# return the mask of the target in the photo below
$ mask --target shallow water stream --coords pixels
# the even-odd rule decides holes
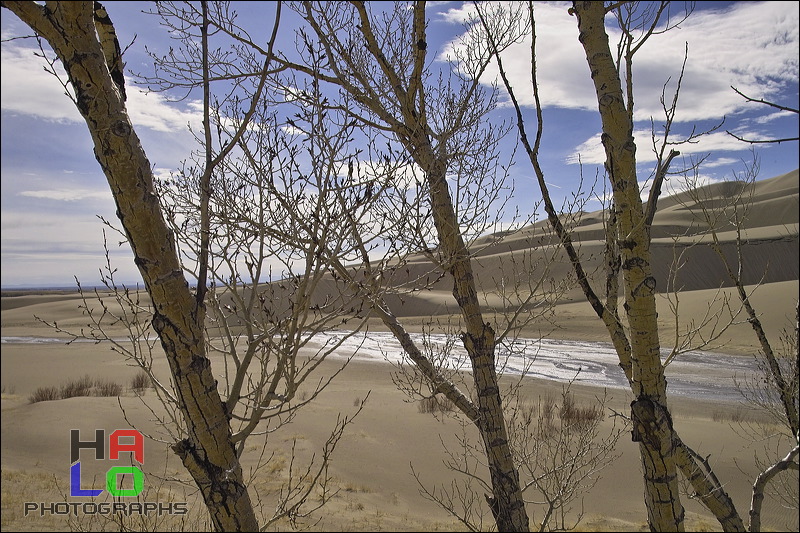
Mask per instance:
[[[629,388],[612,345],[607,343],[554,340],[517,339],[513,344],[507,343],[498,348],[497,365],[505,372],[564,382],[572,380],[576,383],[609,388]],[[754,375],[756,368],[754,358],[701,351],[695,351],[679,355],[665,368],[669,393],[694,398],[732,402],[741,401],[742,397],[735,385],[734,378],[740,382]],[[313,342],[317,347],[329,343],[341,342],[335,356],[347,357],[356,352],[356,358],[386,361],[397,363],[405,360],[400,344],[390,333],[376,332],[357,334],[345,339],[346,332],[327,332],[317,336]],[[64,344],[65,339],[42,337],[1,337],[0,342],[18,344]],[[427,345],[435,352],[444,351],[447,346],[447,338],[443,335],[412,335],[420,346]],[[447,366],[465,370],[469,368],[464,349],[456,342],[445,361]]]

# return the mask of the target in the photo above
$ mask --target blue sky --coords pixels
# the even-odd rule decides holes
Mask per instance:
[[[0,251],[2,255],[2,286],[72,286],[76,275],[84,285],[97,285],[104,258],[101,216],[116,222],[111,194],[94,157],[87,128],[56,78],[44,72],[33,39],[4,41],[2,45],[2,158],[0,165],[2,176]],[[698,2],[696,12],[677,29],[652,38],[636,57],[635,72],[638,155],[641,181],[645,181],[654,163],[649,145],[651,117],[657,125],[664,119],[659,99],[663,85],[678,78],[686,44],[689,53],[676,120],[677,135],[709,127],[725,117],[723,129],[680,151],[686,156],[709,155],[700,177],[707,182],[729,178],[751,159],[750,147],[723,132],[727,129],[754,140],[798,135],[797,115],[746,102],[729,88],[732,84],[748,95],[798,108],[798,5],[794,2]],[[591,182],[603,158],[593,86],[577,36],[575,19],[567,14],[568,3],[536,3],[540,89],[545,116],[545,136],[541,155],[542,165],[557,201],[570,196],[578,187],[582,161],[584,177]],[[129,76],[128,108],[150,161],[161,175],[177,168],[195,146],[186,126],[200,122],[196,101],[168,102],[164,95],[134,89]],[[168,35],[155,16],[140,13],[150,8],[150,2],[106,2],[123,48],[136,39],[125,55],[127,72],[151,72],[144,46],[163,52],[170,44]],[[464,31],[462,23],[470,17],[470,2],[428,2],[429,50],[442,55]],[[795,142],[756,147],[764,179],[798,168],[798,146]],[[242,23],[264,42],[271,26],[273,6],[262,2],[235,3]],[[524,207],[539,197],[528,164],[521,160],[511,169],[515,184],[515,202]],[[128,283],[140,280],[127,247],[117,247],[118,236],[110,235],[109,244],[119,280]],[[525,43],[506,52],[506,65],[516,86],[523,87],[530,69]],[[1,22],[3,39],[31,33],[4,8]],[[280,34],[284,44],[292,42],[295,23],[288,15]],[[509,108],[495,110],[497,119],[511,117]],[[617,33],[610,25],[612,40]],[[586,207],[600,208],[599,202]]]

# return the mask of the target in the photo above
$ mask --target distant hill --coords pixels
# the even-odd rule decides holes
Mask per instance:
[[[742,183],[722,182],[699,188],[694,196],[684,193],[660,198],[652,230],[653,267],[658,291],[663,292],[677,288],[683,292],[732,286],[719,256],[711,249],[709,227],[702,218],[698,197],[707,208],[717,210],[717,235],[724,253],[735,265],[737,233],[731,222],[734,218],[734,207],[728,205],[742,195]],[[737,203],[739,212],[748,204],[743,230],[743,280],[747,284],[783,282],[800,279],[798,226],[800,222],[798,169],[786,174],[756,182],[743,202]],[[543,276],[566,280],[572,273],[571,267],[553,235],[547,221],[543,220],[510,233],[503,232],[479,238],[472,246],[475,257],[475,274],[480,290],[490,292],[502,285],[509,289],[516,284],[523,292]],[[605,281],[603,253],[605,235],[602,211],[577,214],[570,218],[572,235],[595,287],[601,294]],[[398,296],[394,311],[399,315],[435,315],[456,312],[451,295],[452,281],[446,277],[433,284],[432,290]],[[408,264],[396,272],[393,283],[400,288],[409,288],[414,279],[429,277],[433,265],[421,255],[408,256]],[[562,295],[560,301],[581,301],[581,291],[573,284],[573,288]],[[676,276],[671,276],[676,264],[681,265]],[[501,303],[500,295],[487,301]]]
[[[608,342],[608,334],[572,278],[572,268],[545,220],[517,230],[484,236],[473,243],[474,272],[484,307],[485,320],[502,326],[503,318],[497,315],[514,313],[522,301],[528,311],[553,310],[522,325],[521,333],[534,338],[540,335],[556,338]],[[798,170],[756,183],[750,198],[748,214],[744,221],[742,254],[745,283],[763,285],[750,296],[769,334],[775,335],[794,322],[800,266],[798,231],[799,222]],[[720,296],[717,289],[732,286],[721,261],[710,247],[709,227],[697,217],[698,203],[685,194],[661,198],[652,230],[653,269],[659,292],[681,291],[679,315],[683,325],[705,321],[712,302]],[[412,254],[383,277],[390,288],[385,297],[392,311],[410,331],[431,327],[436,328],[460,314],[452,295],[452,278],[440,274],[422,254]],[[48,319],[54,316],[72,317],[58,321],[60,326],[85,327],[85,319],[77,311],[83,303],[75,291],[2,291],[3,335],[26,335],[34,314]],[[595,291],[602,297],[605,285],[603,216],[599,212],[581,213],[570,219],[572,233]],[[743,323],[726,331],[725,352],[751,354],[758,349],[751,327]],[[740,195],[741,187],[735,183],[718,183],[698,190],[706,206],[722,207]],[[736,233],[730,223],[734,210],[720,210],[718,234],[722,248],[730,259],[736,258]],[[673,300],[658,298],[659,325],[667,346],[675,332]],[[311,304],[324,305],[339,294],[336,283],[330,276],[317,285]],[[280,317],[291,302],[285,298],[266,298],[263,308]],[[370,318],[369,328],[384,328],[377,317]],[[115,306],[110,294],[100,291],[106,305]],[[235,305],[230,295],[221,295],[224,304]],[[680,265],[676,278],[670,275],[677,260]],[[739,298],[728,289],[726,295],[736,302]],[[283,294],[279,281],[275,288],[277,296]],[[554,285],[562,290],[547,293]],[[229,326],[238,326],[232,316]],[[142,305],[149,300],[142,295]],[[347,305],[347,290],[343,302]]]

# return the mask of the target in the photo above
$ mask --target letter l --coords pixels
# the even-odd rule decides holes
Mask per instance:
[[[104,491],[101,489],[81,489],[81,473],[80,462],[77,462],[70,467],[71,474],[70,475],[71,480],[70,485],[70,496],[74,497],[79,496],[92,497],[100,495]]]

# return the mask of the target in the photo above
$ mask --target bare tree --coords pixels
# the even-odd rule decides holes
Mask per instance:
[[[776,343],[767,333],[751,300],[752,295],[759,289],[761,282],[752,283],[753,273],[745,260],[744,247],[748,240],[747,222],[750,211],[755,208],[753,196],[759,171],[758,158],[754,156],[754,161],[726,185],[729,193],[723,202],[706,197],[706,189],[698,186],[699,175],[695,172],[687,181],[687,190],[678,196],[683,206],[693,214],[698,223],[707,228],[708,245],[718,258],[743,307],[747,322],[752,328],[760,349],[755,356],[757,372],[751,377],[736,378],[736,384],[744,399],[758,411],[768,415],[771,423],[765,428],[758,424],[743,421],[742,428],[755,442],[763,443],[767,456],[755,458],[761,472],[754,483],[751,501],[749,532],[761,531],[762,505],[770,483],[774,480],[779,481],[776,489],[769,491],[772,497],[790,507],[797,508],[797,476],[776,478],[781,472],[798,469],[798,447],[800,443],[800,430],[798,424],[799,385],[798,378],[798,315],[800,304],[796,304],[796,311],[793,327],[787,327]],[[796,230],[786,237],[796,239]]]
[[[654,140],[658,162],[648,202],[643,205],[637,180],[636,147],[633,137],[633,57],[650,36],[674,26],[666,2],[643,7],[635,3],[615,3],[608,7],[601,2],[575,2],[569,12],[577,17],[580,35],[595,86],[603,128],[602,142],[606,152],[606,174],[613,193],[607,225],[606,293],[604,302],[592,286],[568,230],[563,225],[552,203],[538,157],[543,125],[536,74],[536,39],[533,4],[528,2],[527,13],[531,28],[532,90],[536,105],[536,129],[533,139],[529,136],[522,110],[504,69],[499,47],[492,42],[491,14],[482,8],[478,9],[483,28],[498,61],[501,76],[516,110],[521,139],[543,194],[548,218],[571,261],[578,281],[587,299],[608,330],[635,398],[632,404],[633,438],[640,443],[645,482],[645,500],[651,530],[683,530],[684,513],[678,490],[678,469],[689,480],[700,499],[717,517],[726,530],[744,531],[744,525],[735,508],[706,461],[685,445],[674,431],[668,406],[656,316],[655,294],[656,286],[651,263],[650,230],[662,182],[677,151],[664,152],[675,106],[665,106],[667,125],[660,152]],[[605,28],[606,15],[613,12],[623,33],[615,55],[611,50]],[[618,275],[624,292],[624,321],[618,312]]]
[[[311,243],[273,279],[283,278],[278,284],[262,285],[268,273],[261,269],[272,255],[283,253],[265,233],[252,230],[240,213],[280,226],[280,213],[271,213],[260,188],[253,192],[239,176],[227,177],[228,158],[235,148],[241,148],[259,104],[264,105],[263,95],[280,17],[279,6],[264,60],[252,65],[256,80],[238,85],[222,102],[212,103],[211,81],[229,64],[211,53],[208,38],[211,18],[227,15],[224,7],[209,14],[208,3],[182,8],[163,3],[163,16],[171,16],[175,33],[187,46],[185,60],[196,61],[199,70],[185,63],[183,73],[192,72],[184,87],[200,87],[203,93],[204,124],[199,158],[181,175],[159,185],[127,115],[122,57],[112,22],[101,3],[80,2],[36,4],[32,2],[3,2],[2,6],[12,11],[49,44],[66,70],[76,106],[85,119],[94,142],[96,156],[105,173],[115,199],[124,234],[133,251],[152,307],[138,298],[138,292],[116,286],[110,262],[103,280],[114,291],[121,310],[101,305],[98,312],[84,300],[94,328],[74,335],[113,341],[104,331],[109,323],[121,320],[129,329],[131,345],[115,342],[114,347],[152,374],[153,343],[146,337],[150,326],[157,334],[170,366],[172,387],[155,381],[160,400],[167,406],[166,427],[172,425],[173,447],[202,493],[214,528],[221,531],[257,530],[259,526],[240,461],[247,437],[268,432],[293,417],[298,409],[315,398],[332,377],[318,381],[301,399],[296,392],[340,342],[326,343],[321,349],[300,355],[312,335],[341,315],[342,299],[325,306],[309,306],[310,295],[325,269]],[[289,479],[268,524],[283,517],[295,522],[327,501],[327,461],[350,418],[339,418],[323,451],[322,460]],[[225,401],[221,398],[209,355],[225,354]],[[310,505],[310,496],[320,486],[323,497]],[[196,290],[187,283],[187,273],[196,279]],[[213,129],[220,133],[214,144]]]
[[[780,473],[789,470],[798,471],[798,455],[800,451],[800,368],[800,299],[796,304],[794,331],[788,328],[779,339],[780,347],[773,347],[750,300],[742,275],[743,263],[741,249],[743,241],[742,230],[746,216],[740,208],[747,209],[751,204],[746,201],[742,203],[736,202],[727,208],[735,214],[729,219],[736,232],[736,261],[732,263],[721,250],[716,232],[712,234],[713,246],[736,289],[761,348],[756,356],[759,373],[755,378],[741,382],[739,386],[745,400],[760,410],[768,413],[781,429],[788,430],[788,440],[795,445],[785,456],[768,458],[766,463],[760,461],[761,472],[754,481],[750,512],[750,531],[761,531],[761,512],[766,488]],[[797,508],[798,487],[796,477],[784,478],[771,493],[776,500],[785,502],[788,507]],[[738,177],[741,184],[739,196],[746,198],[756,179],[759,169],[758,160],[754,155],[754,162]],[[798,114],[799,110],[762,99],[751,98],[732,86],[733,90],[748,101],[765,105],[786,112]],[[728,131],[729,135],[749,144],[776,143],[800,140],[796,137],[762,140],[748,140]],[[709,222],[714,210],[709,209],[700,198],[694,197],[701,205],[702,218]]]
[[[753,98],[743,93],[735,87],[731,86],[731,89],[744,98],[749,102],[758,103],[782,111],[796,114],[800,113],[800,110],[762,99]],[[726,130],[727,133],[738,140],[752,144],[778,144],[782,142],[795,141],[800,140],[800,137],[791,137],[775,139],[758,139],[760,140],[747,139],[737,135],[734,133]]]
[[[447,466],[465,476],[463,484],[430,488],[424,486],[422,491],[473,530],[487,527],[482,509],[487,509],[498,530],[528,530],[525,491],[538,494],[528,501],[546,500],[548,510],[540,520],[540,530],[563,527],[563,512],[589,479],[613,458],[612,448],[620,432],[613,430],[591,454],[583,455],[579,443],[598,437],[596,424],[577,431],[564,421],[552,446],[535,444],[543,436],[517,419],[510,435],[505,411],[522,413],[519,381],[499,382],[508,356],[522,349],[516,338],[519,329],[536,315],[549,313],[549,302],[567,287],[547,277],[549,264],[536,266],[525,254],[510,254],[510,264],[498,278],[479,280],[474,259],[485,248],[502,245],[502,232],[487,240],[477,238],[496,225],[491,209],[504,203],[503,171],[497,164],[497,144],[507,128],[484,120],[496,103],[495,93],[482,90],[477,81],[491,59],[485,44],[475,40],[461,61],[467,72],[429,73],[424,1],[376,11],[361,3],[339,4],[303,2],[295,6],[311,29],[299,31],[299,49],[306,62],[285,62],[293,71],[308,76],[311,85],[324,84],[339,91],[340,101],[326,105],[345,114],[344,118],[365,127],[373,139],[385,139],[389,147],[382,155],[373,150],[370,157],[402,163],[386,180],[362,173],[354,182],[368,183],[387,200],[371,217],[384,222],[376,236],[390,248],[387,255],[370,254],[371,238],[354,216],[346,218],[360,254],[357,274],[341,265],[334,274],[364,296],[369,308],[398,339],[410,365],[399,365],[394,382],[412,397],[433,400],[441,394],[479,431],[479,446],[463,438],[460,452],[445,450],[448,457],[465,457],[466,464],[450,459]],[[396,314],[404,292],[428,288],[433,284],[450,284],[459,316],[455,323],[445,319],[424,327],[419,342],[407,331]],[[549,471],[537,464],[545,457],[556,462],[568,455],[575,469],[569,476],[559,467]],[[461,363],[446,365],[459,343],[463,347]],[[521,282],[515,274],[521,269],[533,273]],[[480,467],[488,468],[489,481],[481,481]],[[395,173],[403,166],[410,167],[404,179]],[[471,370],[471,380],[464,380],[463,369]],[[407,255],[418,250],[416,262]],[[484,492],[488,509],[484,507],[480,492]],[[445,332],[443,340],[431,332]],[[484,317],[494,313],[494,324]],[[347,173],[355,178],[358,168]]]
[[[95,144],[95,154],[109,181],[125,231],[155,309],[152,324],[159,336],[172,368],[178,401],[186,421],[189,437],[175,445],[203,493],[216,527],[221,530],[255,529],[257,525],[252,505],[242,477],[242,469],[232,443],[227,414],[219,397],[203,343],[204,301],[195,299],[183,274],[171,232],[165,222],[153,185],[152,170],[128,117],[120,81],[110,74],[122,71],[122,59],[115,54],[119,47],[104,47],[103,42],[115,42],[114,28],[103,7],[86,2],[54,3],[44,6],[31,2],[3,2],[2,6],[10,10],[48,42],[64,66],[75,93],[76,106],[86,121]]]
[[[366,153],[348,153],[346,146],[321,140],[314,132],[328,122],[300,112],[286,122],[334,162],[332,166],[314,167],[302,181],[275,191],[274,200],[289,213],[296,213],[284,238],[293,243],[300,234],[320,243],[319,251],[330,261],[332,278],[363,298],[365,309],[376,315],[399,340],[408,357],[422,375],[400,374],[407,391],[422,396],[445,395],[471,422],[479,433],[490,476],[491,497],[487,500],[499,530],[527,530],[528,521],[514,453],[510,447],[496,367],[498,342],[511,343],[535,291],[531,286],[527,293],[501,289],[499,299],[514,308],[498,333],[484,318],[469,245],[494,222],[485,206],[497,203],[503,183],[482,181],[498,167],[494,149],[505,130],[481,121],[496,101],[479,88],[475,76],[449,75],[432,84],[428,80],[426,29],[424,3],[416,3],[410,11],[399,6],[385,13],[384,23],[376,23],[368,7],[356,2],[346,5],[304,3],[295,5],[310,27],[312,36],[300,31],[299,50],[304,63],[283,62],[295,72],[308,76],[309,83],[293,78],[283,83],[286,94],[334,123],[363,126],[379,135],[368,137]],[[473,382],[466,384],[467,394],[432,354],[432,342],[417,344],[393,311],[392,301],[402,305],[404,291],[413,292],[449,279],[460,312],[461,338],[472,370]],[[294,210],[288,190],[311,190],[331,208],[310,217],[302,210]],[[267,157],[242,145],[249,167],[241,174],[272,175]],[[326,217],[347,232],[347,243],[331,251],[332,241],[322,241],[335,229],[315,221]],[[263,55],[263,50],[245,33],[222,23],[216,28]],[[486,66],[490,56],[476,47],[470,63],[478,75]],[[411,250],[421,250],[427,266],[401,258]],[[339,89],[338,101],[321,94],[320,83]],[[388,143],[385,149],[374,148],[381,135]],[[275,188],[270,180],[257,186]],[[403,46],[396,47],[398,36],[403,36]],[[383,246],[380,257],[370,252]],[[264,227],[250,217],[252,227]],[[456,182],[452,190],[448,183],[449,176]],[[360,21],[354,28],[352,16]]]
[[[304,2],[296,8],[311,28],[316,43],[308,39],[308,47],[321,47],[325,53],[328,67],[324,73],[299,64],[291,65],[298,71],[339,87],[359,104],[360,110],[353,116],[359,123],[392,134],[420,170],[423,190],[430,208],[436,241],[430,257],[451,279],[453,291],[465,328],[461,337],[470,360],[474,381],[475,403],[440,376],[387,307],[373,304],[373,310],[399,339],[412,360],[419,364],[436,390],[442,392],[470,418],[480,432],[491,480],[492,494],[489,501],[499,531],[526,531],[529,526],[518,473],[510,447],[495,363],[496,332],[481,312],[469,249],[465,241],[462,217],[470,212],[459,212],[447,179],[452,172],[464,180],[476,175],[459,171],[458,166],[477,162],[475,151],[478,145],[468,136],[478,134],[486,138],[491,147],[498,133],[478,127],[485,108],[492,105],[478,89],[477,82],[456,86],[453,90],[445,80],[441,91],[432,91],[427,82],[427,41],[424,3],[416,3],[410,11],[401,6],[387,13],[384,24],[375,24],[368,6],[360,2],[344,5]],[[456,109],[453,113],[441,114],[445,106]],[[403,45],[398,48],[396,40],[402,36]],[[465,151],[467,156],[453,157]]]

